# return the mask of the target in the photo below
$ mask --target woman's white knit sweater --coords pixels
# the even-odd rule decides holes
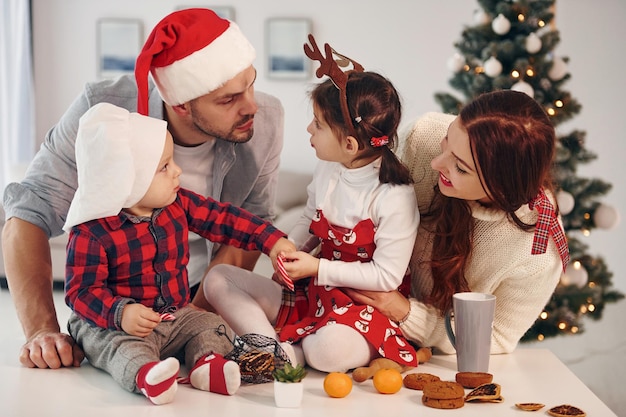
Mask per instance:
[[[497,298],[491,348],[491,353],[507,353],[514,350],[519,340],[532,325],[550,298],[561,276],[562,266],[558,251],[551,237],[545,254],[531,255],[533,232],[521,230],[499,210],[487,209],[474,202],[470,202],[475,223],[473,252],[466,269],[466,278],[471,291],[494,294]],[[426,231],[421,222],[410,265],[412,272],[412,294],[410,315],[401,327],[407,337],[422,346],[429,346],[449,354],[456,352],[448,339],[442,315],[436,309],[421,302],[431,291],[433,279],[428,262],[432,248],[433,234]],[[416,121],[402,136],[401,158],[412,172],[420,214],[426,212],[432,199],[438,175],[430,166],[431,160],[440,153],[440,142],[454,116],[437,113],[427,113]],[[524,205],[516,213],[523,222],[533,224],[537,221],[537,212]]]

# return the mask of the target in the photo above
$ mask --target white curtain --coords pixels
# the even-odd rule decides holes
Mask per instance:
[[[0,0],[1,7],[0,26],[0,178],[0,188],[2,192],[8,183],[21,180],[27,167],[34,155],[35,144],[34,95],[32,61],[30,0]]]

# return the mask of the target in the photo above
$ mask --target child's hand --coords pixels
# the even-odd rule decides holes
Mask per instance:
[[[123,309],[121,323],[122,329],[127,333],[134,336],[145,337],[149,335],[157,325],[161,322],[161,318],[159,314],[151,309],[139,303],[132,303],[126,305]]]
[[[317,276],[319,265],[319,259],[303,251],[298,251],[284,255],[284,268],[290,278],[295,281],[308,277]]]
[[[280,238],[272,248],[268,256],[269,256],[273,267],[275,271],[278,271],[277,259],[279,256],[283,257],[287,253],[295,252],[296,248],[293,242],[285,238]]]

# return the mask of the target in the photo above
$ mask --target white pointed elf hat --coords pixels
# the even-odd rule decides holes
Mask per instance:
[[[75,225],[99,218],[117,215],[123,208],[132,207],[144,197],[153,179],[164,150],[167,128],[165,121],[134,113],[109,103],[98,103],[92,107],[80,118],[75,147],[78,181],[78,186],[68,212],[63,230],[67,232]]]

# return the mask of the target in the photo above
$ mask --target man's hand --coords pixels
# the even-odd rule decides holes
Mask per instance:
[[[23,366],[30,367],[57,369],[61,367],[79,366],[85,355],[69,335],[61,333],[56,314],[52,291],[52,264],[47,234],[39,227],[13,216],[5,224],[2,231],[3,252],[7,281],[16,311],[27,341],[20,351],[19,361]]]
[[[79,367],[84,358],[84,354],[82,350],[69,335],[53,330],[44,330],[38,333],[27,342],[23,346],[20,353],[20,362],[23,366],[31,368],[44,368],[57,369],[63,367]]]
[[[149,335],[157,325],[161,322],[161,318],[159,314],[151,309],[139,303],[131,303],[124,306],[122,313],[121,325],[123,330],[130,335],[141,337],[145,337]]]

